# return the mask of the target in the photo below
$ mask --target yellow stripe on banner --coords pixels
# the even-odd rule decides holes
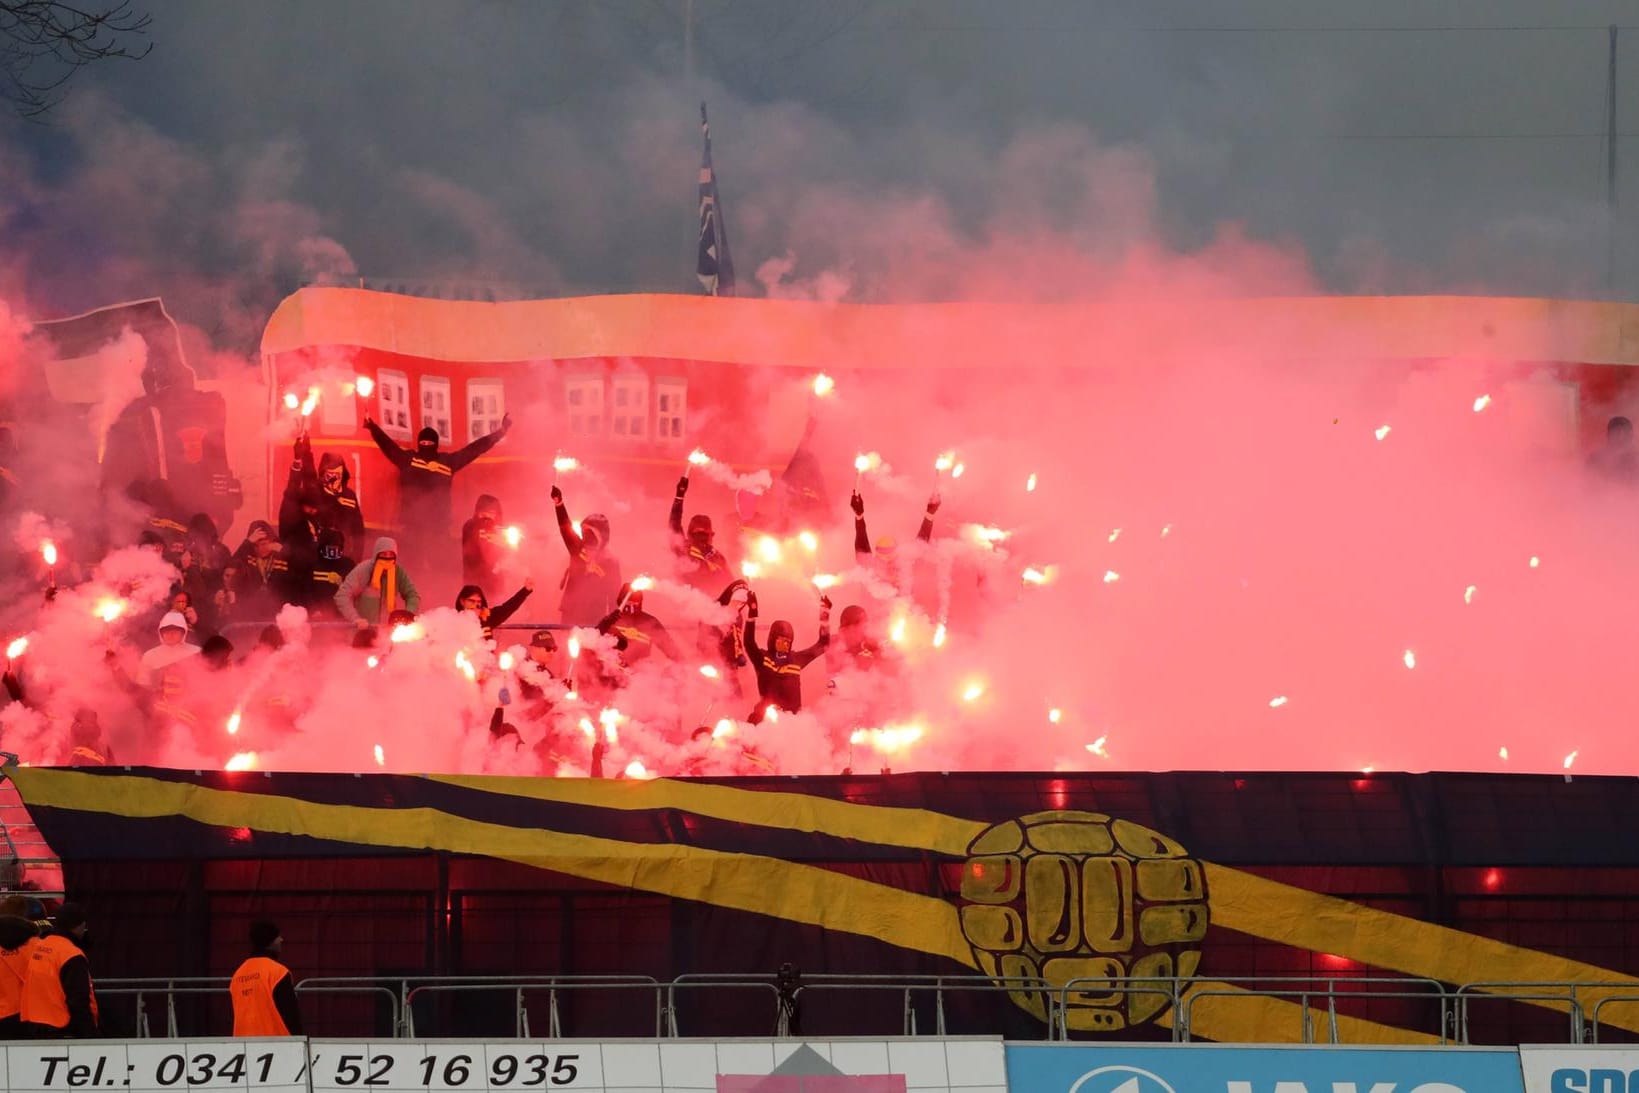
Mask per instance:
[[[1185,997],[1198,996],[1190,1005],[1190,1036],[1225,1043],[1294,1043],[1303,1042],[1303,1006],[1298,1002],[1257,995],[1229,984],[1208,981],[1192,984]],[[1441,1042],[1438,1036],[1339,1014],[1336,1018],[1338,1043],[1354,1045],[1436,1045]],[[1330,1019],[1325,1009],[1309,1006],[1314,1041],[1330,1042]],[[1174,1015],[1169,1011],[1156,1019],[1162,1027],[1173,1027]]]
[[[1631,995],[1639,979],[1584,963],[1520,947],[1276,882],[1234,869],[1206,863],[1211,922],[1253,936],[1317,952],[1335,954],[1376,967],[1456,985],[1485,982],[1600,983],[1625,985],[1606,989],[1590,987],[1577,993],[1589,1013],[1596,1000],[1616,994]],[[1639,1016],[1632,1008],[1608,1007],[1600,1022],[1639,1032]],[[1568,1003],[1523,998],[1531,1004],[1567,1012]],[[1491,992],[1506,996],[1507,989]]]
[[[587,836],[480,822],[428,808],[387,809],[325,804],[272,795],[252,794],[134,776],[99,776],[41,767],[12,771],[26,804],[135,818],[179,816],[214,826],[237,827],[367,845],[441,850],[507,860],[614,885],[758,913],[877,939],[890,945],[945,957],[971,967],[975,961],[961,931],[955,908],[943,900],[895,889],[820,868],[768,858],[671,844],[636,844]]]
[[[919,809],[864,805],[794,793],[740,789],[729,786],[658,779],[648,780],[550,779],[528,777],[432,775],[429,780],[471,789],[514,796],[621,810],[676,809],[718,819],[962,856],[975,837],[990,825]]]

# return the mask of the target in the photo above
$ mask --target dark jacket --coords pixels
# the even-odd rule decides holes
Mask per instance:
[[[606,540],[593,545],[588,543],[589,536],[577,534],[564,503],[560,499],[554,507],[561,535],[570,557],[562,582],[561,618],[563,622],[578,625],[593,625],[616,607],[618,593],[622,583],[620,562],[609,552]]]
[[[726,556],[713,546],[703,550],[689,539],[683,525],[684,497],[679,493],[671,507],[668,524],[671,535],[672,550],[677,560],[677,572],[680,580],[706,595],[715,596],[728,584],[735,579]]]
[[[490,450],[501,440],[505,430],[500,429],[451,453],[402,448],[373,421],[366,421],[366,427],[377,446],[398,471],[401,523],[407,523],[405,517],[435,521],[444,526],[449,518],[453,476]]]
[[[479,611],[479,617],[485,641],[493,640],[495,628],[502,626],[516,613],[531,594],[531,589],[521,587],[508,599],[493,607],[488,604],[487,596],[477,584],[470,584],[463,587],[457,595],[456,606],[459,611],[461,601],[475,592],[482,598],[483,604]]]
[[[674,662],[680,661],[681,655],[677,645],[658,618],[640,610],[631,612],[615,611],[606,616],[596,625],[599,632],[614,636],[623,664],[630,666],[647,659],[656,648]]]
[[[759,701],[749,719],[753,724],[761,723],[770,706],[786,712],[797,713],[802,708],[801,671],[810,663],[822,655],[830,641],[828,623],[822,618],[818,639],[812,646],[799,650],[794,648],[783,659],[776,656],[772,647],[780,636],[792,637],[790,623],[775,622],[770,629],[770,648],[765,650],[757,645],[755,633],[756,617],[748,617],[744,626],[744,645],[754,667],[759,688]]]
[[[461,535],[462,577],[464,584],[492,587],[500,575],[498,565],[501,555],[500,538],[502,531],[497,527],[493,518],[486,514],[469,519],[463,526]]]

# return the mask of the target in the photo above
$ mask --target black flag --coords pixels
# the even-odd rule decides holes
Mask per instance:
[[[719,296],[735,296],[735,279],[711,155],[711,143],[706,105],[701,103],[701,120],[704,149],[699,178],[699,231],[697,265],[697,275],[708,293]]]

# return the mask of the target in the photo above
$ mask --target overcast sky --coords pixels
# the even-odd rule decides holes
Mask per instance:
[[[534,292],[689,291],[699,98],[711,101],[716,159],[736,262],[745,288],[877,300],[973,294],[972,286],[929,269],[1014,263],[1029,283],[1030,248],[997,250],[998,239],[1056,240],[1104,258],[1140,244],[1187,254],[1239,233],[1312,272],[1315,287],[1338,292],[1482,291],[1565,296],[1604,295],[1609,231],[1605,194],[1607,24],[1620,24],[1618,120],[1622,141],[1616,294],[1633,299],[1639,281],[1639,0],[1176,2],[779,0],[286,0],[280,3],[152,0],[151,56],[82,72],[48,127],[0,121],[0,245],[38,310],[63,313],[120,296],[162,291],[198,324],[239,348],[301,277],[354,270],[376,280],[495,282]],[[684,23],[693,11],[692,79]]]

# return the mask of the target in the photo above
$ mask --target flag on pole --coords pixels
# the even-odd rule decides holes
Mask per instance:
[[[720,296],[735,296],[735,279],[711,155],[711,143],[706,105],[701,103],[701,119],[704,148],[699,178],[699,229],[697,275],[708,294]]]

